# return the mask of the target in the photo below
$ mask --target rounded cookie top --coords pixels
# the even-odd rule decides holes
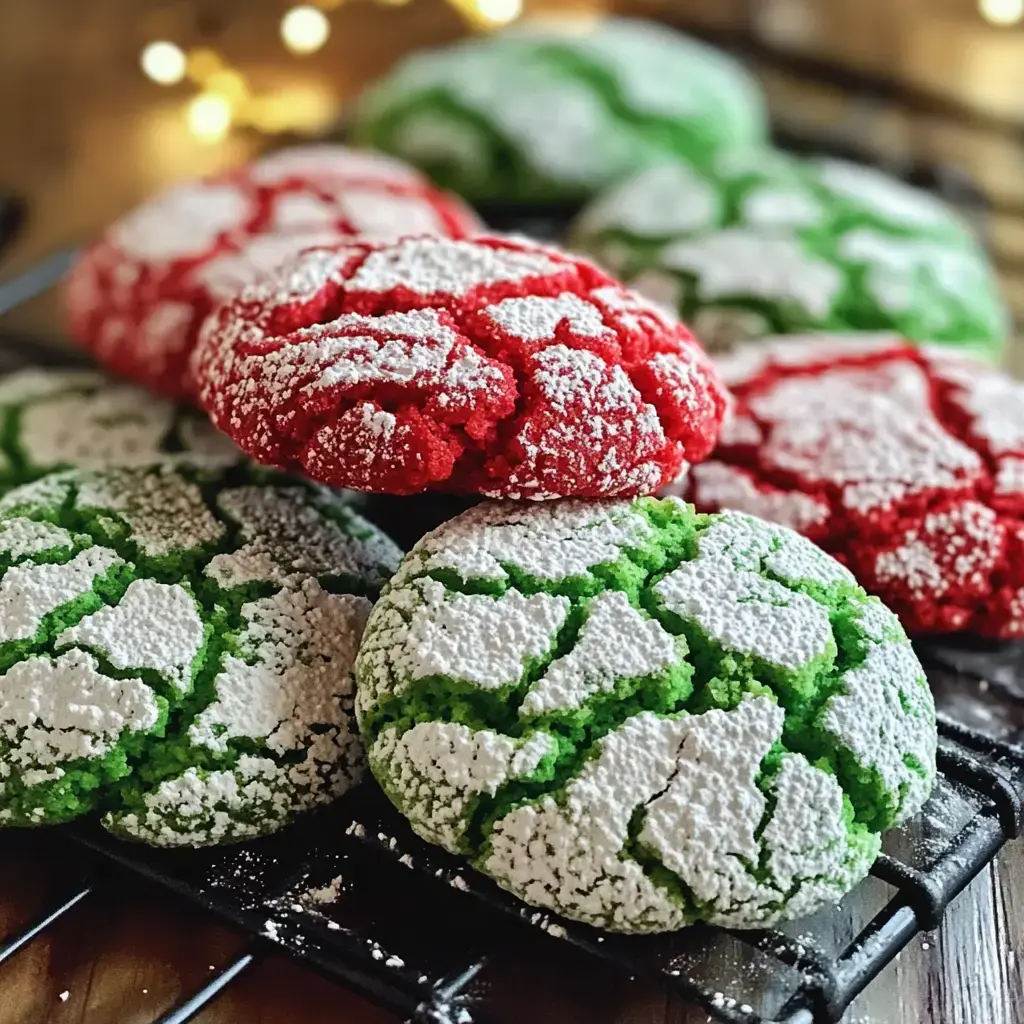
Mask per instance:
[[[608,17],[582,31],[572,31],[568,24],[540,23],[412,55],[364,93],[356,109],[355,137],[417,164],[443,185],[480,201],[576,201],[646,165],[677,155],[702,162],[724,148],[762,144],[768,132],[761,87],[743,66],[724,53],[670,29],[638,20]]]
[[[993,270],[962,219],[940,199],[871,168],[836,160],[802,161],[778,151],[725,152],[710,171],[681,161],[652,168],[609,190],[581,213],[573,228],[574,244],[652,298],[680,312],[710,348],[720,348],[746,338],[808,330],[896,330],[913,339],[956,342],[997,356],[1006,340],[1009,319]]]
[[[99,809],[105,827],[120,835],[162,846],[196,846],[241,840],[277,830],[299,812],[333,800],[357,780],[364,764],[352,709],[354,657],[372,600],[400,557],[391,542],[324,489],[243,466],[220,470],[182,460],[148,466],[53,474],[9,493],[0,502],[0,824],[29,825],[65,821]]]
[[[702,509],[735,508],[784,523],[803,532],[847,563],[863,586],[896,611],[911,634],[969,631],[995,637],[1024,636],[1024,572],[1019,554],[1024,535],[1024,387],[985,364],[933,347],[913,347],[885,335],[870,339],[813,336],[771,340],[742,348],[718,361],[738,400],[713,459],[694,469],[678,489]]]
[[[924,804],[934,782],[936,737],[933,702],[923,672],[896,617],[857,586],[846,569],[802,536],[743,514],[698,515],[677,500],[645,498],[630,502],[563,502],[546,505],[483,504],[430,533],[412,550],[372,611],[357,660],[357,713],[372,772],[421,837],[460,854],[525,901],[599,927],[626,932],[658,932],[701,921],[732,927],[761,927],[837,900],[867,872],[879,849],[879,832],[911,816]]]
[[[243,454],[200,413],[178,407],[139,388],[116,382],[90,370],[32,368],[0,376],[0,493],[59,469],[149,464],[165,455],[184,452],[198,457],[240,462]]]
[[[460,238],[481,229],[478,219],[460,201],[433,188],[419,173],[385,157],[328,145],[282,150],[229,174],[176,186],[154,197],[115,223],[84,253],[71,272],[65,293],[66,315],[72,335],[109,369],[174,399],[190,398],[193,390],[187,371],[188,359],[202,321],[216,305],[306,247],[352,237],[393,238],[405,234],[436,233]]]
[[[480,236],[471,240],[411,238],[388,244],[355,243],[309,251],[223,307],[206,323],[192,365],[201,403],[216,425],[261,462],[301,471],[326,483],[368,491],[410,493],[431,489],[505,497],[543,498],[649,493],[711,450],[724,410],[724,395],[708,362],[684,327],[586,262],[524,239]]]

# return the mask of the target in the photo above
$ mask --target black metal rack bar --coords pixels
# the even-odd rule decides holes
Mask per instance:
[[[92,886],[83,886],[64,900],[52,910],[47,912],[24,930],[0,942],[0,964],[5,962],[43,933],[48,928],[60,918],[73,909],[93,892]]]

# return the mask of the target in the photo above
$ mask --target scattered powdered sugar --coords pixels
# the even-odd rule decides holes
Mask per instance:
[[[413,238],[371,252],[348,281],[348,287],[354,291],[383,292],[400,286],[420,295],[442,294],[462,297],[476,287],[551,275],[565,269],[545,253],[531,249],[497,248],[472,242],[432,238]]]
[[[465,578],[506,579],[505,562],[532,576],[547,580],[588,575],[591,567],[621,559],[624,549],[641,545],[652,533],[650,522],[626,501],[592,502],[569,500],[556,503],[522,507],[498,503],[482,503],[423,538],[414,549],[414,557],[403,569],[452,569]]]
[[[206,638],[204,624],[192,594],[180,584],[166,584],[147,579],[132,581],[116,606],[103,608],[85,617],[77,624],[63,631],[55,640],[58,648],[74,644],[98,651],[117,669],[148,668],[157,671],[182,691],[190,690],[192,665]]]
[[[672,242],[661,251],[660,262],[667,268],[693,274],[697,279],[696,292],[704,300],[751,297],[791,302],[798,305],[811,317],[822,319],[828,316],[842,285],[842,273],[837,267],[808,253],[796,238],[765,233],[761,234],[740,228],[728,228],[690,240]]]
[[[556,751],[556,742],[547,733],[536,732],[524,740],[515,740],[488,730],[473,730],[459,723],[423,722],[414,725],[400,736],[390,727],[381,731],[369,752],[370,761],[388,765],[386,784],[401,801],[404,812],[418,834],[452,852],[460,851],[468,819],[467,813],[477,793],[494,795],[500,786],[511,779],[526,777],[535,771],[544,757]]]
[[[862,769],[874,769],[890,794],[892,811],[889,824],[897,824],[910,818],[924,805],[933,787],[936,740],[933,705],[922,668],[909,645],[905,643],[884,643],[871,648],[862,664],[843,673],[841,691],[829,699],[821,717],[822,726],[843,747],[848,749]]]
[[[825,583],[852,580],[847,571],[800,536],[743,515],[724,513],[698,539],[698,558],[681,564],[653,588],[667,610],[698,625],[711,638],[731,650],[755,655],[788,669],[801,669],[835,648],[827,607],[811,598],[757,574],[761,560],[790,583],[805,580]],[[783,542],[777,551],[772,546],[779,541]]]
[[[570,652],[554,661],[528,691],[519,709],[520,716],[533,716],[579,708],[594,693],[613,691],[620,680],[652,675],[684,662],[686,651],[685,642],[670,635],[657,621],[645,617],[632,606],[624,593],[612,591],[598,594],[587,604],[587,617],[576,643]]]
[[[26,769],[64,764],[83,758],[100,757],[112,749],[124,733],[151,730],[159,719],[159,706],[153,690],[139,679],[113,679],[100,672],[95,659],[86,652],[72,650],[53,658],[42,656],[15,663],[0,679],[0,735],[4,742],[4,758],[8,764]]]
[[[198,182],[179,185],[159,195],[116,222],[109,232],[110,241],[132,257],[142,260],[167,262],[205,254],[224,233],[243,228],[255,211],[253,199],[244,189],[234,184]]]
[[[405,629],[397,630],[392,642],[398,645],[391,655],[395,670],[404,681],[440,675],[471,683],[484,689],[499,689],[519,682],[529,659],[539,658],[550,651],[569,609],[569,599],[542,593],[526,596],[512,589],[498,598],[482,595],[447,594],[443,584],[433,579],[420,579],[411,585],[417,602]]]
[[[92,547],[78,553],[73,559],[64,563],[22,564],[8,569],[0,580],[0,643],[30,639],[36,636],[45,616],[71,601],[91,591],[94,581],[115,566],[123,564],[123,560],[111,549],[100,547]]]
[[[554,340],[556,327],[565,320],[572,333],[586,337],[596,337],[614,335],[613,331],[605,325],[599,308],[576,295],[566,292],[555,297],[533,296],[506,299],[495,305],[487,306],[483,311],[486,316],[513,335],[528,342]]]

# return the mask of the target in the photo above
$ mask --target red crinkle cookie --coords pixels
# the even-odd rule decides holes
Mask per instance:
[[[683,326],[585,261],[523,239],[480,237],[467,241],[422,237],[385,244],[363,243],[313,249],[222,307],[205,325],[192,364],[201,403],[221,429],[261,462],[301,471],[325,483],[369,491],[407,494],[431,489],[537,499],[577,496],[633,495],[652,492],[712,449],[724,412],[725,396],[704,353]]]
[[[188,360],[203,319],[242,287],[308,247],[351,238],[390,239],[406,234],[434,233],[459,238],[478,233],[482,224],[461,201],[434,188],[416,170],[381,155],[333,146],[310,146],[280,151],[230,174],[177,186],[153,198],[111,226],[79,259],[70,275],[65,292],[66,317],[72,336],[110,370],[176,400],[191,399],[194,389],[188,375]]]
[[[782,339],[753,346],[716,363],[737,398],[713,458],[695,469],[677,489],[702,510],[739,509],[795,527],[850,566],[859,581],[899,614],[908,632],[921,635],[962,631],[1003,638],[1024,636],[1024,388],[993,368],[937,347],[915,348],[889,336],[867,341],[860,337]]]

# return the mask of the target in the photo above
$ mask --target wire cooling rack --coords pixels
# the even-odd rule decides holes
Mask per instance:
[[[920,645],[939,709],[939,781],[931,801],[912,823],[885,836],[884,851],[867,880],[838,906],[779,930],[744,932],[698,927],[663,936],[627,937],[604,934],[527,907],[452,857],[418,840],[371,782],[279,835],[242,846],[210,851],[157,851],[120,842],[91,823],[47,831],[40,841],[74,846],[84,867],[81,879],[24,931],[0,938],[0,965],[88,899],[100,899],[129,872],[177,894],[250,937],[247,949],[157,1024],[185,1024],[270,950],[284,951],[418,1024],[486,1024],[492,1013],[481,993],[491,965],[528,944],[548,943],[553,956],[564,943],[633,977],[652,978],[720,1020],[737,1024],[815,1024],[838,1021],[851,1002],[918,932],[937,927],[948,904],[1024,827],[1024,646]],[[406,546],[464,506],[456,499],[375,499],[367,512]],[[0,287],[0,315],[55,283],[67,266],[69,253],[60,253]],[[484,210],[493,226],[555,239],[572,210]],[[984,211],[984,199],[961,178],[940,168],[894,168],[969,210]],[[0,334],[0,371],[31,363],[59,363],[69,358],[59,345]],[[793,146],[875,163],[855,140],[833,134],[827,139],[781,138]]]

